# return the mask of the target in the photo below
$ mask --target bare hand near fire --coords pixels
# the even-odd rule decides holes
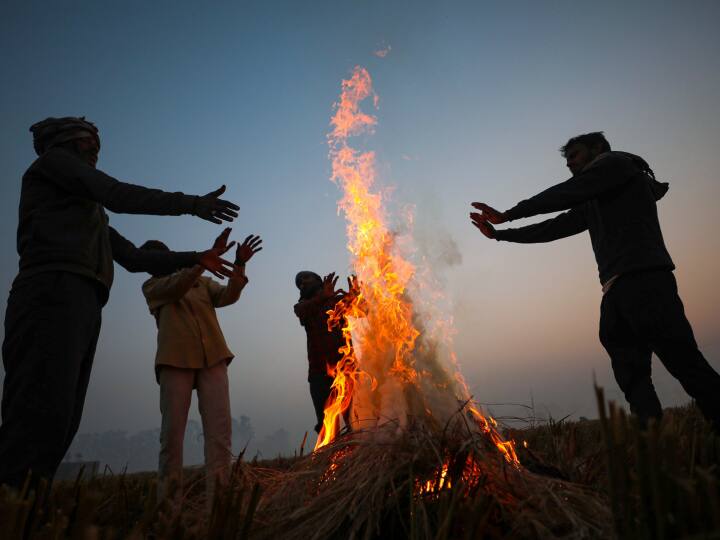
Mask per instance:
[[[347,278],[348,288],[346,293],[342,288],[339,292],[343,294],[343,296],[347,296],[356,297],[360,294],[360,284],[359,280],[356,275],[353,274]]]
[[[234,272],[234,265],[221,257],[226,252],[236,243],[232,241],[229,245],[225,245],[230,229],[228,228],[216,239],[214,247],[199,254],[198,263],[214,275],[220,279],[224,277],[232,277]]]
[[[489,222],[484,220],[480,214],[476,213],[471,213],[470,215],[472,223],[488,238],[493,239],[495,238],[495,229]]]
[[[221,249],[225,250],[221,253],[224,253],[232,247],[237,242],[233,241],[228,245],[227,241],[232,230],[229,226],[222,231],[222,232],[215,240],[213,245],[213,249]]]
[[[500,224],[506,222],[508,220],[505,214],[482,202],[474,202],[470,204],[476,209],[481,211],[481,214],[471,213],[471,217],[476,216],[479,220],[495,224]]]
[[[205,195],[195,197],[192,212],[195,215],[203,219],[219,224],[223,221],[233,221],[238,215],[239,206],[229,201],[218,198],[227,190],[224,184],[220,188]]]
[[[331,298],[339,294],[343,291],[336,291],[335,288],[339,277],[333,272],[324,277],[322,286],[323,296],[327,298]]]
[[[236,252],[235,264],[239,266],[245,265],[253,256],[253,255],[262,250],[262,239],[257,235],[250,235],[245,238],[242,244],[238,244]]]

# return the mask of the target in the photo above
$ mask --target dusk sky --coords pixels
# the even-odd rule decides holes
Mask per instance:
[[[529,2],[331,1],[184,2],[4,1],[0,7],[0,250],[0,302],[3,308],[18,265],[15,241],[21,175],[35,158],[28,126],[48,116],[84,115],[99,126],[102,146],[98,168],[119,179],[166,190],[202,195],[226,183],[226,197],[242,206],[232,232],[238,241],[251,233],[261,234],[265,247],[248,265],[249,282],[238,304],[220,310],[221,326],[236,357],[230,369],[232,415],[249,415],[259,438],[282,427],[298,442],[315,421],[307,385],[306,337],[291,308],[299,296],[292,280],[298,270],[349,273],[344,218],[336,212],[340,190],[331,182],[326,135],[341,82],[359,64],[370,71],[379,102],[375,135],[356,141],[361,148],[377,151],[379,183],[395,187],[390,210],[414,204],[417,242],[428,253],[448,295],[459,364],[475,398],[499,416],[523,412],[504,403],[534,404],[536,416],[596,416],[593,376],[612,399],[622,400],[597,333],[601,292],[588,233],[550,244],[518,245],[487,240],[469,222],[470,201],[484,201],[503,210],[570,176],[557,149],[573,135],[603,129],[614,148],[640,154],[671,189],[658,206],[666,243],[675,262],[681,296],[703,354],[720,370],[720,211],[720,69],[720,2]],[[139,288],[148,275],[130,274],[116,265],[116,280],[107,305],[80,432],[145,429],[160,426],[159,391],[153,372],[156,328]],[[110,214],[111,224],[137,245],[153,237],[178,250],[204,250],[222,228],[193,217],[154,217]],[[664,407],[684,403],[690,398],[654,359],[655,384]]]

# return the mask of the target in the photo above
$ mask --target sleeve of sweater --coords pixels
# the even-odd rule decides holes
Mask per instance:
[[[70,152],[62,148],[53,148],[41,156],[36,165],[45,177],[70,193],[99,203],[109,210],[119,213],[162,215],[179,215],[192,213],[196,197],[178,192],[173,193],[122,182],[89,165]]]
[[[323,309],[327,309],[326,305],[329,300],[324,294],[319,294],[312,298],[300,301],[294,305],[294,311],[297,317],[299,318],[301,325],[305,325],[307,318],[320,313]]]
[[[233,304],[239,299],[242,291],[245,286],[249,281],[245,274],[244,267],[235,265],[233,276],[228,279],[227,285],[223,285],[211,279],[205,280],[208,291],[214,306],[218,308]]]
[[[574,235],[587,230],[587,222],[584,214],[578,206],[551,219],[543,221],[539,223],[517,228],[513,228],[501,230],[496,230],[495,239],[501,241],[506,241],[520,243],[537,243],[548,242]]]
[[[181,268],[191,267],[197,264],[199,254],[195,252],[180,252],[153,250],[145,250],[137,248],[134,244],[125,238],[112,227],[108,227],[113,260],[130,272],[147,272],[153,274],[170,274]]]
[[[203,268],[198,265],[191,268],[187,268],[167,276],[159,277],[154,277],[148,280],[143,284],[142,289],[144,295],[151,313],[153,313],[159,308],[166,304],[174,303],[182,298],[197,280],[203,272]]]
[[[540,193],[519,203],[505,212],[509,220],[514,220],[529,217],[540,214],[566,210],[594,198],[625,183],[638,173],[638,169],[628,158],[612,153],[600,159],[594,164],[568,180],[551,187]]]

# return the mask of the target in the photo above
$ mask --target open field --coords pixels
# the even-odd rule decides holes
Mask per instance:
[[[511,467],[483,437],[472,436],[460,429],[446,429],[433,434],[410,430],[398,437],[369,443],[348,437],[314,455],[250,463],[238,461],[231,486],[217,497],[211,515],[207,515],[201,471],[188,470],[185,494],[177,505],[158,504],[155,497],[156,475],[152,473],[99,477],[89,481],[55,483],[48,509],[30,522],[33,538],[213,538],[495,538],[720,538],[720,442],[693,406],[667,410],[662,423],[642,432],[618,408],[603,406],[600,420],[575,422],[557,421],[507,432],[516,441],[522,469]],[[0,517],[3,538],[21,538],[32,501],[4,491],[0,495]]]

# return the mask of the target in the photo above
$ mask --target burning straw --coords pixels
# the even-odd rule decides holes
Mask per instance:
[[[342,350],[343,357],[337,365],[328,367],[329,374],[334,377],[333,391],[326,405],[324,424],[316,445],[317,450],[336,439],[340,417],[351,408],[352,428],[367,434],[389,436],[391,429],[373,430],[383,424],[394,425],[399,434],[411,421],[432,430],[439,430],[458,409],[458,404],[469,403],[473,423],[493,441],[509,463],[518,464],[512,442],[502,440],[492,419],[485,417],[471,401],[466,385],[455,366],[450,345],[450,332],[447,324],[437,324],[438,318],[420,308],[418,290],[429,288],[422,282],[427,270],[419,273],[399,245],[397,234],[392,230],[385,203],[385,194],[375,188],[375,153],[356,150],[349,143],[350,137],[371,133],[377,123],[376,117],[361,111],[360,104],[370,96],[378,106],[369,72],[356,66],[350,78],[342,82],[342,92],[331,121],[332,130],[328,137],[332,164],[332,179],[344,191],[338,207],[346,217],[348,243],[353,269],[360,281],[360,294],[350,296],[329,313],[329,327],[341,326],[346,342]],[[428,332],[429,325],[446,330],[442,332]]]
[[[396,427],[388,423],[375,429],[373,438],[362,432],[344,437],[299,460],[288,471],[273,471],[244,465],[236,479],[237,485],[259,485],[263,494],[258,505],[251,537],[301,539],[357,538],[604,538],[611,536],[612,520],[607,505],[587,488],[535,475],[508,463],[487,438],[470,427],[460,412],[442,432],[429,430],[421,424],[409,425],[398,434]],[[377,437],[377,431],[384,432],[385,437]]]
[[[339,324],[345,337],[342,360],[328,371],[334,377],[333,390],[325,408],[325,420],[313,454],[297,461],[289,470],[278,472],[245,467],[238,470],[237,483],[262,486],[254,530],[260,538],[359,538],[400,537],[415,538],[498,537],[603,537],[610,523],[607,506],[579,486],[535,476],[521,468],[512,441],[503,440],[493,419],[484,415],[472,400],[452,356],[448,324],[422,308],[421,298],[411,293],[426,287],[415,267],[399,248],[398,235],[391,230],[382,192],[375,190],[374,152],[360,152],[349,145],[349,137],[371,133],[378,120],[360,109],[360,103],[372,96],[377,104],[369,72],[357,66],[348,80],[343,81],[329,137],[332,178],[344,192],[339,207],[347,221],[348,248],[360,283],[360,294],[350,295],[329,312],[329,328]],[[338,438],[340,417],[350,409],[352,432]]]

